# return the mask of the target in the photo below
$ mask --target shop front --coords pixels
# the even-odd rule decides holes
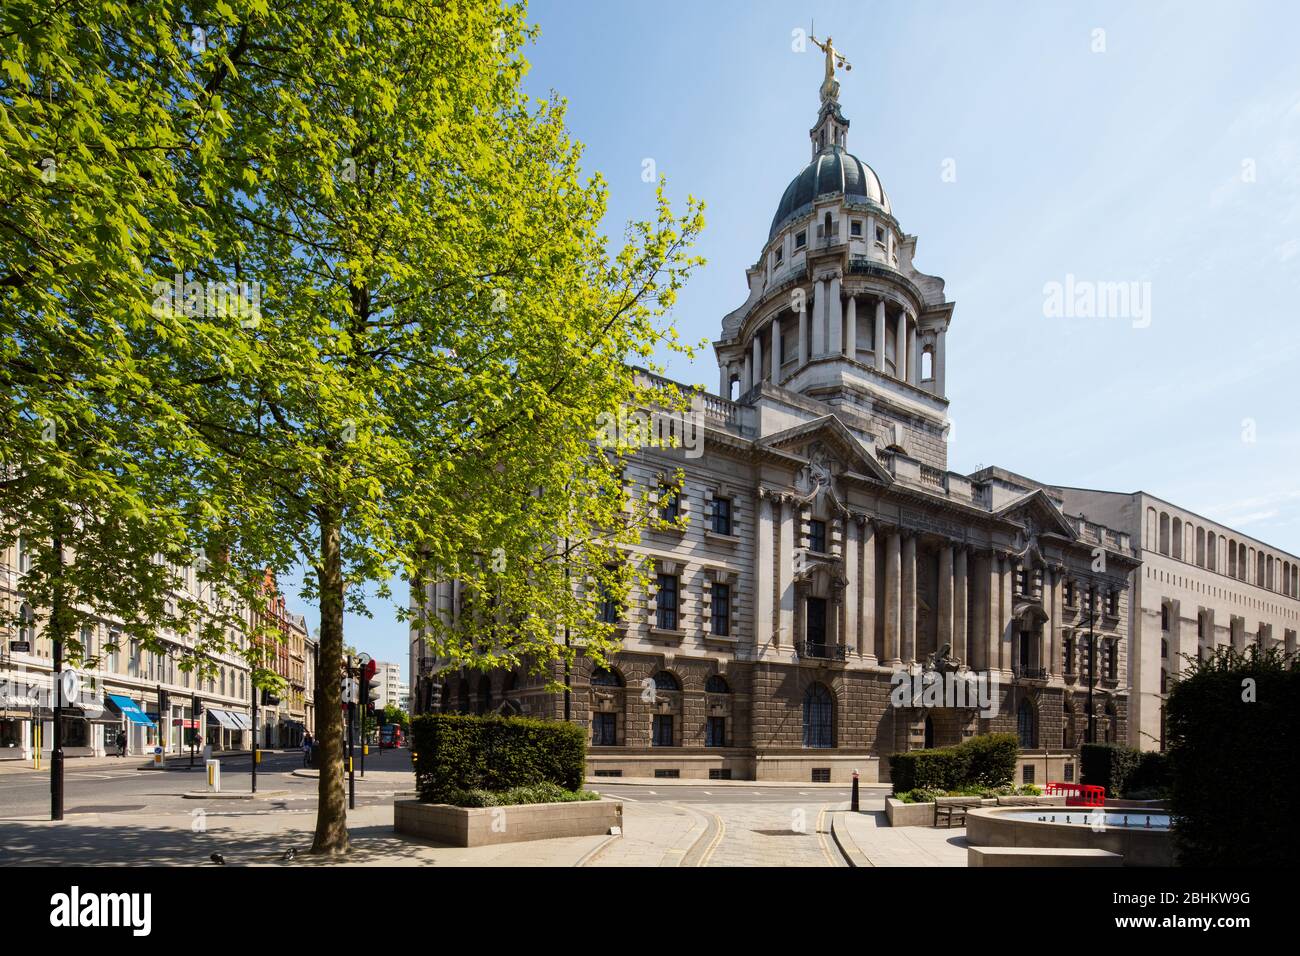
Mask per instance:
[[[109,711],[116,714],[117,719],[114,727],[105,727],[104,734],[105,753],[117,754],[117,734],[124,731],[127,741],[126,754],[137,755],[149,754],[159,743],[159,729],[157,723],[134,698],[120,694],[109,694],[105,697]]]
[[[214,750],[236,750],[243,749],[243,736],[249,725],[245,716],[239,713],[223,709],[209,708],[207,712],[207,740]]]

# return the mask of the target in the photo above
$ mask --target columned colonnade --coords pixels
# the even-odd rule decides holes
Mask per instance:
[[[842,643],[871,665],[898,666],[924,662],[930,653],[951,643],[951,654],[973,669],[1010,671],[1016,665],[1013,614],[1020,560],[1013,554],[946,541],[854,514],[842,523],[842,538],[837,555],[847,582],[842,593],[842,613],[830,616],[836,624],[831,643]],[[794,634],[796,593],[794,575],[798,528],[808,506],[794,496],[761,489],[757,527],[757,581],[768,580],[763,568],[774,572],[776,587],[760,587],[754,615],[760,647],[769,633],[774,648],[786,648],[802,636]],[[1063,672],[1062,639],[1064,569],[1059,566],[1035,571],[1030,585],[1046,617],[1030,650],[1030,666],[1058,676]],[[929,559],[937,551],[938,591],[933,645],[918,630],[918,549]],[[875,592],[883,584],[883,596]]]
[[[814,359],[839,356],[857,360],[858,343],[857,338],[859,302],[863,310],[874,313],[874,332],[871,344],[876,371],[886,373],[886,323],[891,323],[895,338],[894,355],[896,379],[921,387],[921,352],[915,315],[904,305],[891,317],[887,312],[887,299],[859,293],[845,293],[842,287],[842,273],[837,270],[814,279],[809,307],[798,311],[796,370]],[[779,382],[782,354],[782,321],[789,311],[781,310],[753,335],[741,358],[720,364],[720,395],[729,398],[731,381],[739,379],[742,395],[763,379]],[[932,375],[936,394],[945,395],[945,331],[940,329],[934,334]],[[768,359],[766,372],[763,365],[765,355]]]

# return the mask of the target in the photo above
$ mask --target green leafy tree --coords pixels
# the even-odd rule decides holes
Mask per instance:
[[[180,42],[190,31],[179,5],[164,3],[75,2],[58,6],[15,0],[0,14],[0,392],[0,547],[22,540],[33,560],[21,586],[50,640],[57,641],[75,663],[86,658],[81,629],[107,617],[148,650],[163,652],[163,631],[194,632],[198,642],[181,667],[199,665],[205,650],[224,647],[233,616],[179,588],[188,573],[230,598],[236,591],[222,583],[225,563],[204,559],[202,528],[213,515],[191,481],[188,460],[200,454],[183,412],[171,403],[177,351],[221,352],[238,331],[227,315],[158,308],[158,288],[173,288],[179,262],[209,258],[216,247],[201,205],[180,184],[219,158],[221,64]]]
[[[220,104],[227,115],[225,182],[204,169],[212,228],[221,248],[202,266],[207,273],[251,278],[259,285],[263,320],[204,367],[190,354],[173,379],[206,453],[194,467],[231,509],[233,563],[284,571],[308,561],[304,593],[320,603],[318,720],[323,755],[314,851],[332,854],[347,850],[339,690],[345,608],[365,614],[364,584],[377,581],[383,597],[393,576],[453,575],[464,583],[471,611],[454,631],[416,614],[446,658],[480,668],[527,660],[540,667],[564,653],[556,628],[571,623],[597,656],[613,646],[610,628],[597,622],[591,597],[573,582],[626,589],[632,574],[621,558],[645,514],[622,485],[623,439],[601,449],[601,417],[665,391],[632,371],[628,359],[649,364],[658,347],[678,345],[661,318],[696,261],[687,252],[702,223],[696,203],[679,220],[660,193],[656,220],[631,226],[627,246],[611,257],[599,229],[605,206],[604,184],[580,177],[578,149],[564,131],[562,102],[530,102],[518,90],[526,65],[518,50],[531,34],[518,7],[402,0],[380,3],[286,3],[253,15],[218,4],[209,38],[216,60],[230,64]]]

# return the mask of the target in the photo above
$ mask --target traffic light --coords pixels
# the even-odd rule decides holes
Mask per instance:
[[[261,693],[261,704],[264,706],[277,706],[281,703],[278,695],[267,689],[263,689]]]
[[[378,684],[371,685],[367,684],[368,688],[365,702],[367,709],[372,712],[376,710],[377,703],[383,695],[383,689],[382,685]]]

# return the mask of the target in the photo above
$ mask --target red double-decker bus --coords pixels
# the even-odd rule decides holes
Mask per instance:
[[[380,749],[395,748],[399,748],[404,745],[403,732],[401,725],[393,724],[387,724],[380,727],[379,743]]]

